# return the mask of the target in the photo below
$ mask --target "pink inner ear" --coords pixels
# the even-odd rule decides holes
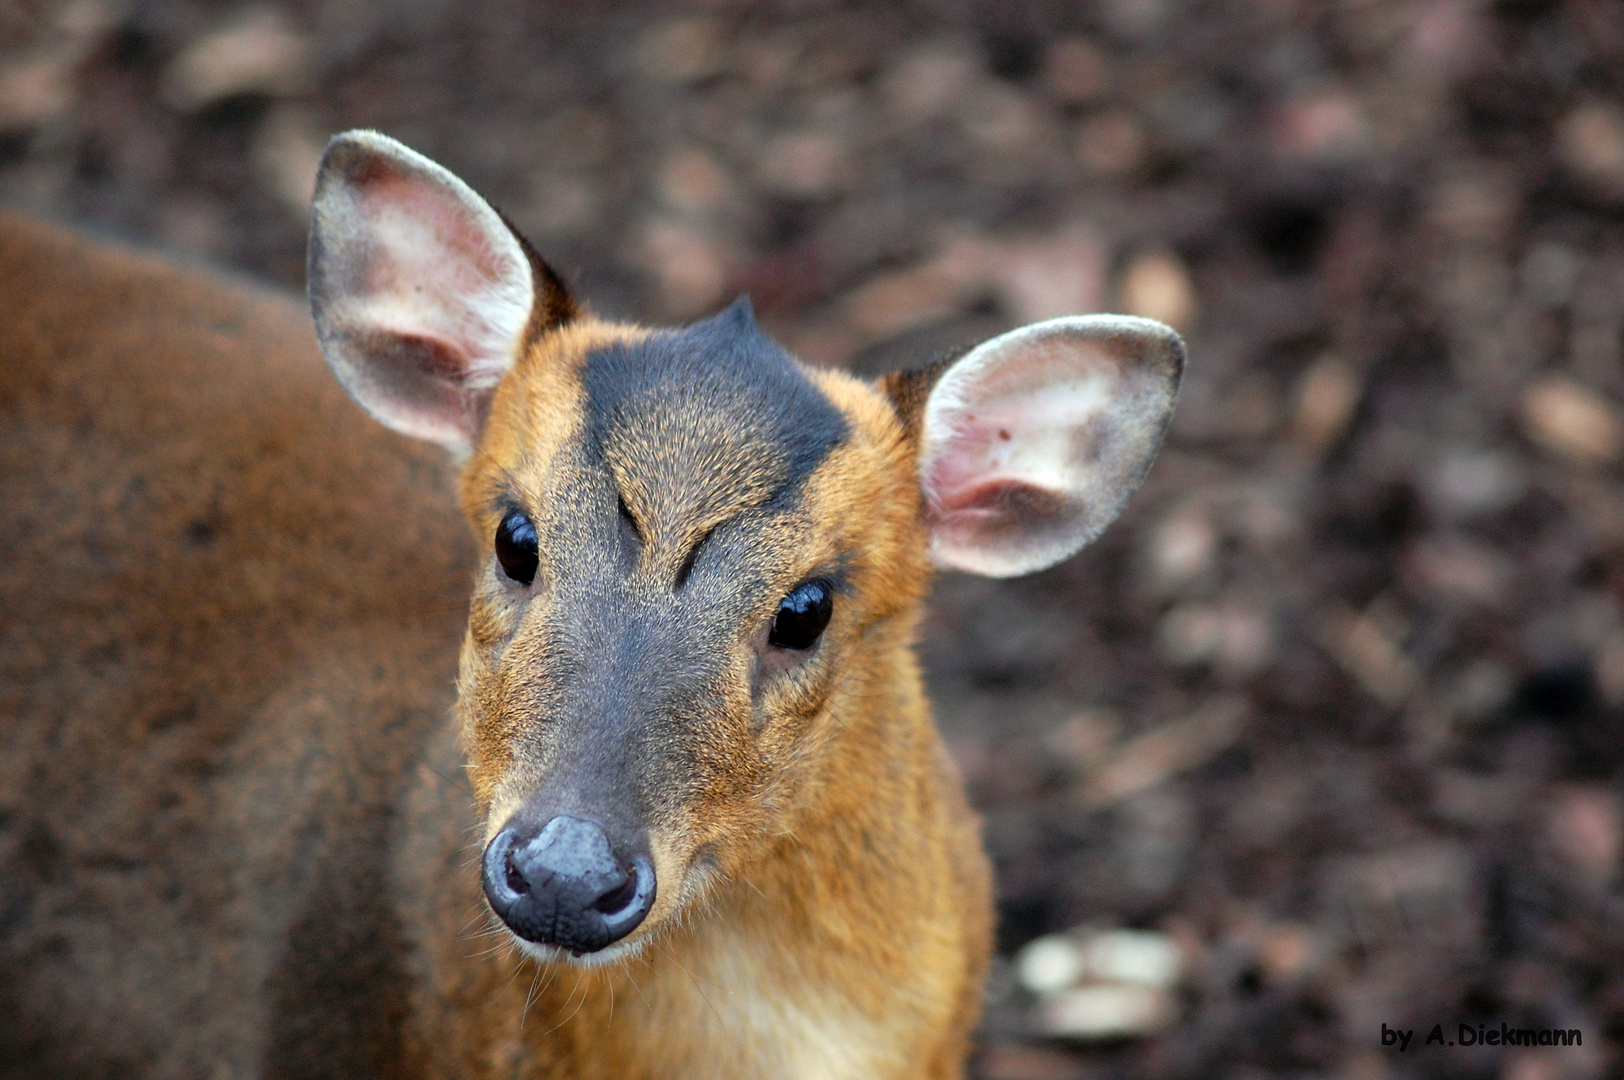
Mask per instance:
[[[389,248],[389,258],[377,260],[380,277],[372,281],[375,289],[396,288],[408,283],[430,281],[459,292],[483,289],[513,270],[491,247],[481,226],[462,205],[441,191],[414,178],[397,174],[380,174],[359,192],[376,226],[391,230],[381,238]]]
[[[981,477],[975,482],[952,488],[932,499],[927,508],[927,517],[934,528],[943,528],[965,535],[999,529],[1015,519],[1026,519],[1031,522],[1064,512],[1065,498],[1061,493],[1049,491],[1014,477]]]
[[[1008,514],[1011,506],[1020,502],[1023,493],[1031,490],[1029,486],[1016,481],[996,481],[970,486],[933,501],[927,512],[929,521],[935,527],[952,525],[961,528],[985,527]]]
[[[1053,563],[1078,549],[1114,518],[1151,461],[1170,412],[1182,354],[1176,337],[1159,325],[1124,317],[1094,316],[1053,320],[1009,332],[969,352],[942,375],[923,410],[920,466],[935,559],[941,565],[997,576],[1028,572]]]
[[[478,346],[464,337],[471,331],[479,339],[491,330],[488,320],[473,317],[467,306],[454,304],[456,299],[472,299],[488,289],[499,275],[499,262],[474,221],[443,194],[399,174],[366,187],[360,201],[376,239],[365,277],[365,292],[407,304],[422,321],[422,330],[450,339],[452,346],[469,355]]]
[[[465,449],[477,434],[489,395],[515,361],[535,302],[532,268],[521,242],[489,204],[443,167],[376,133],[354,132],[335,138],[324,158],[313,209],[311,300],[321,344],[341,382],[373,414],[401,432]]]
[[[371,236],[359,298],[371,309],[380,329],[437,343],[436,356],[446,361],[432,374],[452,382],[488,384],[511,362],[510,350],[526,312],[516,309],[517,296],[508,296],[516,279],[528,282],[528,268],[516,265],[517,249],[503,250],[492,243],[491,225],[452,192],[411,173],[373,167],[355,185],[356,202]]]
[[[1022,415],[1018,404],[1012,407],[991,403],[975,412],[959,415],[954,431],[933,454],[925,486],[930,498],[930,509],[944,516],[990,518],[1010,511],[1012,507],[1029,503],[1034,494],[1049,495],[1020,473],[1016,436],[1031,420]]]

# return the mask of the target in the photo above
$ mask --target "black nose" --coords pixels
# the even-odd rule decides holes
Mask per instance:
[[[602,828],[593,822],[559,815],[534,834],[510,822],[489,842],[483,858],[483,887],[491,907],[518,936],[532,942],[557,945],[577,955],[600,950],[630,933],[647,916],[657,893],[652,861],[640,852],[627,859],[618,858]]]

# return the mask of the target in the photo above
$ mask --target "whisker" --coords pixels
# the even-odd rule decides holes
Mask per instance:
[[[665,954],[677,967],[685,973],[694,984],[700,995],[716,1019],[719,1025],[723,1023],[720,1013],[716,1009],[706,993],[701,980],[676,958],[669,948],[664,948]]]
[[[529,1009],[536,999],[537,995],[537,987],[541,980],[542,972],[538,966],[527,995],[521,1014],[520,1030],[522,1033]]]

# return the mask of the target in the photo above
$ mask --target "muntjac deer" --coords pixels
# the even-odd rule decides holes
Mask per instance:
[[[991,942],[990,881],[976,823],[931,720],[912,648],[933,564],[994,576],[1025,574],[1070,556],[1108,524],[1147,471],[1173,409],[1184,351],[1163,325],[1113,315],[1055,319],[1000,335],[951,362],[873,382],[801,365],[757,329],[746,301],[684,329],[652,329],[596,319],[490,206],[441,166],[374,132],[335,138],[318,174],[308,274],[317,338],[340,384],[385,425],[453,452],[414,447],[351,415],[317,360],[308,325],[287,300],[105,249],[11,217],[0,231],[0,1076],[603,1078],[943,1078],[961,1076]],[[449,504],[453,465],[472,545]]]

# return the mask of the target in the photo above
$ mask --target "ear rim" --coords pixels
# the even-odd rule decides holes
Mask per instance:
[[[947,358],[918,371],[888,374],[881,382],[916,448],[922,510],[931,533],[930,554],[935,566],[993,578],[1012,578],[1037,572],[1066,561],[1098,537],[1119,515],[1147,475],[1160,451],[1177,403],[1187,352],[1182,336],[1164,323],[1136,316],[1109,314],[1062,316],[1022,326],[988,339],[956,358]],[[1095,346],[1097,353],[1115,361],[1124,373],[1137,372],[1149,377],[1149,385],[1167,387],[1152,426],[1151,449],[1126,480],[1113,502],[1102,506],[1064,545],[1014,560],[980,557],[968,549],[946,550],[930,521],[938,499],[930,484],[933,460],[952,435],[950,415],[964,412],[963,388],[972,386],[1012,350],[1028,348],[1048,338],[1079,340]]]
[[[468,455],[479,439],[493,390],[527,348],[549,330],[578,318],[581,310],[561,278],[541,257],[506,217],[462,179],[438,163],[393,138],[372,129],[355,129],[336,134],[328,143],[317,172],[307,253],[307,294],[319,344],[340,385],[370,415],[396,432],[444,446],[454,453]],[[356,341],[354,305],[333,282],[344,272],[339,260],[354,256],[353,220],[358,219],[359,181],[369,169],[384,169],[437,187],[466,214],[493,246],[503,269],[518,279],[495,292],[512,317],[503,321],[516,326],[508,343],[503,331],[485,357],[459,380],[440,376],[448,392],[462,398],[461,414],[439,417],[404,406],[389,408],[390,395],[381,387],[381,376]],[[522,303],[523,319],[516,317]]]

